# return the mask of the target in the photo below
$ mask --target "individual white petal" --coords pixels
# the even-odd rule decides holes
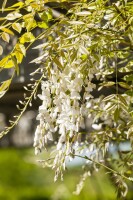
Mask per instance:
[[[92,124],[92,128],[96,130],[100,130],[102,128],[102,124]]]

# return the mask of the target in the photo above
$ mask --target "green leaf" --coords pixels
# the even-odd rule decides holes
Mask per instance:
[[[73,52],[71,56],[71,62],[73,62],[77,57],[77,50],[73,49],[72,52]]]
[[[15,70],[16,68],[17,75],[19,75],[19,67],[17,62],[16,57],[15,57],[11,55],[11,58],[14,64]]]
[[[133,69],[129,66],[125,66],[127,67],[121,67],[118,71],[122,73],[129,72],[133,71]]]
[[[114,113],[114,120],[117,122],[119,118],[120,110],[117,108],[119,107],[117,107]]]
[[[63,68],[62,64],[60,63],[59,58],[54,57],[53,61],[57,66],[58,68],[62,70]]]
[[[123,82],[118,82],[118,84],[122,87],[126,89],[130,89],[130,87],[127,83]]]
[[[121,95],[118,95],[120,102],[121,102],[126,106],[128,106],[126,99]]]
[[[112,94],[108,96],[103,99],[103,101],[108,101],[115,98],[116,96],[116,94]]]
[[[46,13],[46,11],[45,11],[41,13],[39,13],[39,16],[42,20],[47,22],[48,21],[48,17]]]
[[[9,43],[10,37],[8,33],[3,32],[1,36],[3,40]]]
[[[87,54],[83,54],[83,56],[82,54],[80,58],[83,60],[85,60],[89,57],[88,56]]]
[[[116,106],[116,104],[112,104],[105,109],[105,110],[109,112],[110,110],[114,110],[114,109]]]
[[[115,82],[109,81],[107,82],[99,84],[104,87],[109,87],[115,85]]]
[[[51,9],[50,9],[46,11],[46,14],[48,18],[48,21],[52,19],[53,18],[52,11]]]
[[[31,32],[28,32],[24,34],[20,37],[20,43],[22,44],[26,43],[33,42],[35,41],[35,37],[34,36]]]
[[[75,46],[75,44],[67,44],[61,47],[61,48],[65,49],[66,48],[70,48]]]
[[[124,76],[124,78],[123,79],[128,82],[133,81],[133,74],[128,75]]]
[[[133,91],[131,90],[127,90],[126,93],[127,95],[133,97]]]

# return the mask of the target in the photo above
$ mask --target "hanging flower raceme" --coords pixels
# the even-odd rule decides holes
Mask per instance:
[[[60,173],[62,178],[62,171],[66,166],[66,160],[72,160],[76,152],[81,156],[83,152],[91,158],[94,162],[92,165],[95,170],[97,170],[96,162],[103,162],[108,156],[107,154],[110,150],[111,146],[126,140],[131,134],[132,127],[128,128],[132,118],[132,114],[131,107],[132,101],[130,77],[124,77],[125,82],[118,82],[118,72],[123,69],[120,64],[127,62],[127,57],[131,57],[130,53],[124,54],[126,48],[121,52],[119,48],[124,44],[120,42],[125,40],[125,36],[119,35],[118,30],[123,32],[123,27],[119,26],[120,17],[117,13],[117,4],[106,10],[106,5],[100,9],[98,5],[93,5],[89,11],[87,11],[87,4],[77,7],[79,11],[71,9],[70,21],[61,20],[57,27],[51,28],[50,37],[45,38],[47,42],[37,48],[43,47],[42,54],[38,62],[42,61],[47,80],[41,82],[42,94],[38,95],[42,101],[37,118],[39,121],[35,134],[34,143],[36,155],[45,147],[46,149],[48,143],[54,139],[55,152],[52,167],[55,171],[55,181],[58,177]],[[119,86],[130,90],[123,94],[119,90]],[[97,17],[93,16],[98,8]],[[127,128],[126,121],[129,121]],[[114,73],[116,77],[114,81]],[[108,89],[110,86],[111,90]]]
[[[42,104],[39,108],[39,113],[37,117],[40,123],[38,126],[35,134],[34,145],[36,149],[40,150],[44,147],[48,140],[52,140],[52,134],[58,131],[59,135],[59,139],[57,143],[57,150],[61,150],[63,143],[65,143],[67,139],[75,136],[79,132],[80,128],[85,127],[84,122],[83,122],[86,115],[83,111],[82,107],[85,107],[87,101],[93,97],[90,93],[96,86],[90,82],[87,82],[87,80],[84,80],[83,76],[80,72],[80,68],[76,68],[73,73],[70,71],[66,73],[65,70],[62,72],[51,70],[51,75],[47,81],[42,81],[42,94],[37,96],[42,100]]]

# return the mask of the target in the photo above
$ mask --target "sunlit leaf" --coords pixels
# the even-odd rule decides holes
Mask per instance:
[[[17,7],[21,7],[25,4],[23,2],[19,2],[14,4],[10,7],[14,7],[12,8]]]
[[[0,98],[4,96],[7,91],[5,90],[3,91],[1,91],[0,94]]]
[[[44,28],[44,29],[48,28],[48,24],[45,22],[38,22],[37,24],[39,28]]]
[[[103,101],[108,101],[115,98],[116,94],[112,94],[108,96],[103,99]]]
[[[11,21],[21,17],[23,15],[17,12],[12,12],[14,13],[9,13],[5,18],[10,21],[11,19]]]
[[[43,59],[44,58],[48,56],[48,52],[44,54],[31,61],[30,63],[41,63],[41,62]]]
[[[81,21],[69,21],[68,23],[72,24],[73,25],[83,25],[85,23]]]
[[[121,95],[118,96],[121,102],[126,106],[128,106],[126,99]]]
[[[109,81],[107,82],[99,84],[105,87],[109,87],[115,85],[115,82],[111,81]]]
[[[2,12],[4,12],[5,6],[6,8],[7,0],[4,0],[2,6]]]
[[[3,53],[3,48],[0,44],[0,55],[4,54]]]
[[[8,33],[3,32],[1,36],[3,40],[9,43],[10,37]]]
[[[87,16],[91,14],[91,12],[87,11],[81,11],[83,12],[79,12],[75,13],[75,15],[82,16]]]
[[[11,79],[4,81],[0,87],[0,92],[1,92],[8,89],[9,86],[11,82]]]
[[[4,67],[8,61],[9,60],[9,56],[7,56],[1,60],[0,61],[0,67]]]
[[[26,32],[28,33],[23,34],[20,39],[20,43],[22,44],[26,43],[33,42],[35,41],[35,37],[34,36],[31,32]]]
[[[133,81],[133,74],[131,74],[124,76],[124,78],[123,79],[128,82]]]
[[[50,45],[47,41],[46,43],[43,43],[38,45],[32,48],[34,49],[38,49],[45,48]]]
[[[17,43],[15,47],[16,51],[18,51],[18,52],[23,54],[25,57],[26,53],[26,49],[24,45],[22,44]]]
[[[63,69],[63,67],[60,61],[59,62],[59,58],[54,57],[53,61],[57,66],[59,69]]]
[[[12,26],[13,29],[20,33],[22,29],[22,27],[20,23],[13,23]]]
[[[12,31],[9,29],[5,27],[0,27],[0,31],[1,29],[2,31],[12,35],[14,35],[13,31]]]
[[[130,87],[127,83],[123,82],[119,82],[118,84],[122,87],[126,89],[130,89]]]
[[[21,51],[17,51],[17,49],[13,54],[13,56],[15,56],[17,60],[17,62],[19,65],[22,61],[24,56],[22,52],[21,54]]]

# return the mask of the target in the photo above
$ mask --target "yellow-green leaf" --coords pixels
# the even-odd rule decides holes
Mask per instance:
[[[21,53],[25,56],[26,54],[26,50],[24,45],[22,44],[17,43],[15,47],[16,51],[20,52]]]
[[[10,7],[21,7],[25,4],[23,2],[19,2],[17,3],[16,3]]]
[[[47,27],[48,29],[48,25],[47,22],[39,22],[37,23],[38,27],[46,29]]]
[[[0,17],[0,21],[2,21],[6,19],[4,17]]]
[[[53,60],[53,61],[57,66],[59,69],[63,69],[63,67],[58,58],[55,57]]]
[[[2,37],[3,40],[9,43],[10,37],[8,33],[3,32],[1,37]]]
[[[0,98],[5,94],[9,87],[11,83],[11,79],[9,79],[7,80],[1,83],[3,84],[0,86]]]
[[[3,95],[4,97],[5,92],[6,94],[6,89],[5,91],[1,91],[0,94],[0,99]]]
[[[118,84],[122,87],[126,89],[130,89],[130,87],[127,83],[123,82],[119,82]]]
[[[19,68],[16,57],[15,57],[11,55],[12,60],[14,64],[15,70],[16,68],[17,75],[19,75]]]
[[[0,67],[5,68],[10,68],[14,67],[14,65],[13,61],[12,61],[10,56],[8,56],[4,58],[0,61]]]
[[[7,57],[3,58],[0,62],[0,66],[1,68],[5,66],[8,61],[9,57],[8,55]]]
[[[6,69],[14,67],[14,64],[12,60],[7,60],[9,61],[5,64],[7,65],[4,65],[4,68],[8,68]]]
[[[12,31],[9,29],[4,27],[0,27],[0,31],[1,30],[4,32],[8,33],[12,35],[14,35],[13,31]]]
[[[117,107],[114,113],[114,120],[117,122],[119,118],[120,110],[117,108],[119,107]]]
[[[16,58],[17,59],[17,63],[20,64],[22,62],[23,58],[23,54],[21,52],[17,51],[16,50],[13,54]]]
[[[8,89],[9,86],[11,82],[11,79],[7,79],[9,80],[4,81],[0,87],[0,92],[1,92]]]
[[[20,33],[22,29],[22,27],[20,23],[13,23],[12,26],[13,29]]]
[[[115,98],[116,96],[116,94],[113,94],[109,95],[102,100],[104,101],[109,101]]]
[[[115,85],[115,82],[111,81],[109,81],[107,82],[99,84],[102,85],[104,87],[109,87]]]
[[[22,44],[26,43],[33,42],[35,41],[35,37],[34,36],[31,32],[26,32],[28,33],[23,34],[20,39],[20,43]]]

